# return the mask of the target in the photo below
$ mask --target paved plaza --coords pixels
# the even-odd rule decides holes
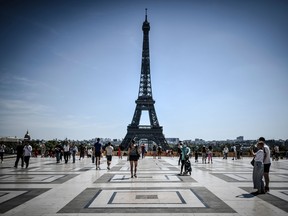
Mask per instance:
[[[96,170],[90,159],[78,160],[73,164],[70,160],[67,165],[63,162],[57,165],[55,158],[31,158],[29,168],[14,168],[15,158],[6,158],[0,166],[0,215],[14,216],[56,216],[115,215],[120,216],[139,215],[166,215],[202,215],[240,216],[259,215],[287,216],[288,210],[288,160],[282,160],[272,163],[270,175],[270,193],[256,196],[251,195],[252,190],[252,167],[250,163],[251,158],[236,160],[217,158],[213,158],[213,164],[194,163],[194,158],[191,159],[193,169],[191,176],[179,176],[180,170],[178,163],[178,158],[166,157],[155,159],[148,157],[139,160],[138,173],[138,178],[130,178],[129,164],[126,158],[120,159],[114,155],[112,162],[111,169],[107,170],[105,157],[101,162],[101,170]]]

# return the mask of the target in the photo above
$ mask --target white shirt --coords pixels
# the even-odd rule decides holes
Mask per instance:
[[[25,145],[23,151],[24,149],[24,156],[31,156],[32,150],[32,149],[31,145]]]
[[[264,164],[270,164],[271,163],[270,150],[269,146],[265,144],[264,145],[265,151],[265,155]]]
[[[256,153],[254,160],[255,158],[255,162],[262,162],[263,164],[264,156],[264,151],[261,149],[259,149]]]
[[[63,146],[64,152],[69,152],[70,148],[69,144]]]
[[[105,150],[106,150],[106,155],[112,155],[114,148],[111,146],[107,146]]]

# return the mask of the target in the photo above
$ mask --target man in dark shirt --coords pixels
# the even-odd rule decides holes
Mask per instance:
[[[17,154],[15,163],[14,167],[17,168],[19,160],[21,159],[21,166],[22,168],[24,167],[24,163],[23,152],[24,154],[23,150],[23,146],[21,141],[20,141],[17,146],[16,148]]]
[[[99,169],[100,169],[100,159],[102,152],[102,144],[100,142],[100,138],[97,138],[97,141],[94,145],[94,149],[96,161],[96,170]]]

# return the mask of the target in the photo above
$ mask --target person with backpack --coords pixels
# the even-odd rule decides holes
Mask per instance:
[[[131,178],[135,177],[136,179],[137,177],[137,169],[138,161],[140,157],[140,154],[139,149],[134,140],[132,140],[128,149],[128,155],[130,163],[130,166]],[[134,174],[133,172],[134,170]]]
[[[94,148],[96,163],[95,161],[96,165],[96,170],[99,170],[100,168],[100,160],[102,152],[102,144],[100,142],[100,138],[97,138],[97,142],[94,144]]]

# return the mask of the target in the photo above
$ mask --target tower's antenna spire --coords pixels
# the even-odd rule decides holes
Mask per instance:
[[[145,8],[145,21],[147,21],[147,8]]]

